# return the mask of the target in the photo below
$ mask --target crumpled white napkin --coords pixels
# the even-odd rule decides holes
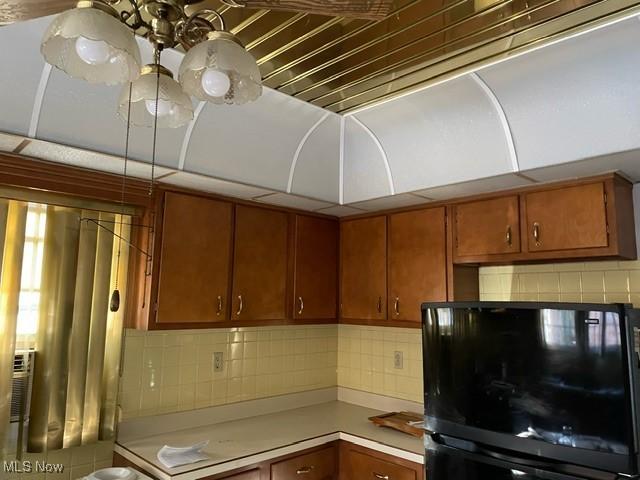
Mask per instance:
[[[157,456],[158,460],[167,468],[174,468],[180,466],[200,462],[211,458],[200,450],[204,448],[209,444],[208,440],[186,447],[172,447],[165,445],[158,451]]]

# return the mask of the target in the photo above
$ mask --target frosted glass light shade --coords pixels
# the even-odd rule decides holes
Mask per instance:
[[[41,44],[41,52],[47,62],[72,76],[89,82],[111,85],[129,82],[137,78],[140,71],[141,60],[139,48],[132,32],[121,21],[102,9],[90,7],[83,7],[66,11],[56,17],[46,31]],[[107,49],[106,59],[103,51],[95,58],[100,61],[92,62],[92,52],[83,47],[91,46],[91,42],[104,42],[93,46]],[[80,37],[80,49],[77,43]],[[83,53],[84,59],[78,54]]]
[[[242,104],[256,100],[262,94],[261,75],[255,60],[251,54],[247,52],[231,33],[220,31],[209,33],[209,39],[196,45],[187,52],[181,64],[179,74],[179,80],[186,92],[200,100],[220,104]],[[222,96],[212,96],[203,87],[203,73],[212,70],[216,70],[227,75],[230,81],[230,86]],[[216,89],[209,88],[210,92]]]
[[[185,125],[193,119],[193,105],[189,96],[185,94],[180,85],[172,77],[170,72],[162,66],[152,65],[146,65],[142,70],[141,75],[132,83],[131,100],[131,113],[130,120],[133,125],[150,127],[154,126],[154,115],[150,112],[154,112],[156,103],[156,94],[157,74],[159,70],[158,109],[158,128],[177,128]],[[118,113],[126,121],[127,117],[129,96],[129,86],[124,86],[120,95]]]

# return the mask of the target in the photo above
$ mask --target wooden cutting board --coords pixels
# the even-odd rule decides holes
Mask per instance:
[[[423,415],[412,412],[393,412],[384,414],[371,417],[368,419],[376,425],[391,428],[417,437],[422,438],[424,433],[424,428],[420,425],[412,425],[412,422],[423,422],[424,418]]]

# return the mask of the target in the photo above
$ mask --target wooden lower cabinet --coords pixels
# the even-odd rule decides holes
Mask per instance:
[[[262,480],[261,472],[262,471],[258,468],[244,472],[238,473],[223,477],[217,477],[226,480]]]
[[[404,459],[372,450],[344,441],[335,441],[329,443],[256,464],[247,466],[227,472],[209,476],[201,476],[198,480],[365,480],[424,480],[423,466]],[[130,467],[142,470],[136,465],[115,452],[112,465],[120,467]],[[144,474],[154,477],[143,470]]]
[[[424,480],[424,466],[410,461],[372,450],[347,442],[340,442],[339,465],[339,480]]]
[[[303,478],[305,480],[334,480],[337,478],[338,456],[337,445],[334,443],[327,447],[308,453],[272,463],[270,468],[271,480],[290,480]]]

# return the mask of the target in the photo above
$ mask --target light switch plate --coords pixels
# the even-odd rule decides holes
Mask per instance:
[[[401,351],[395,351],[394,354],[394,368],[397,369],[403,369],[403,352]]]
[[[222,372],[224,369],[224,357],[223,352],[214,352],[213,357],[214,372]]]

